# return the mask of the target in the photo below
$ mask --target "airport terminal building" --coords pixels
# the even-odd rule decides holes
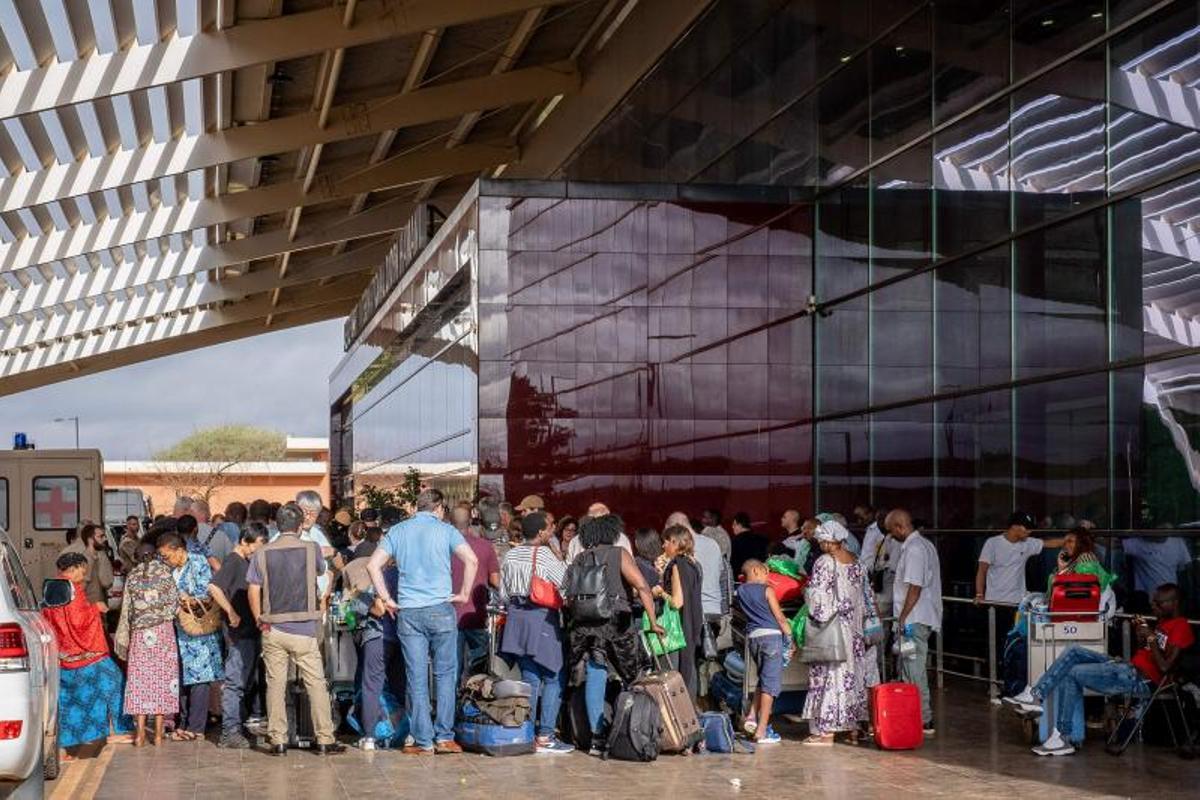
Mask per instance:
[[[480,489],[513,498],[536,492],[567,514],[599,497],[638,521],[712,506],[774,524],[779,511],[906,505],[934,531],[995,529],[1017,507],[1061,527],[1085,521],[1104,531],[1180,528],[1200,518],[1200,2],[913,2],[876,0],[818,3],[717,0],[662,56],[546,181],[509,180],[491,171],[459,199],[421,205],[348,323],[345,359],[330,380],[334,492],[393,480],[411,466],[462,493]]]

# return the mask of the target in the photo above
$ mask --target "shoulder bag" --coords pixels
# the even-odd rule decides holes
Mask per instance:
[[[562,605],[562,598],[557,587],[550,581],[539,576],[536,570],[538,550],[539,546],[534,546],[532,556],[529,590],[529,600],[532,604],[554,610],[561,609]]]
[[[827,622],[821,623],[810,616],[806,624],[804,646],[800,653],[800,661],[807,664],[840,663],[847,661],[850,656],[849,644],[844,628],[839,619],[840,613],[840,599],[838,589],[837,565],[835,560],[833,589],[834,599],[834,613]]]

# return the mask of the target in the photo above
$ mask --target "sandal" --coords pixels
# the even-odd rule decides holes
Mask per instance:
[[[811,735],[800,742],[802,745],[809,746],[831,746],[834,744],[834,740],[832,736]]]
[[[176,729],[170,736],[173,741],[180,742],[195,741],[201,737],[196,733],[181,729]]]

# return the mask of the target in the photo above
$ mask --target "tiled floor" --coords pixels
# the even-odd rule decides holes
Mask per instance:
[[[918,798],[992,798],[996,800],[1131,797],[1163,799],[1200,797],[1200,761],[1183,761],[1167,748],[1135,747],[1118,759],[1105,754],[1098,739],[1076,756],[1051,760],[1033,756],[1023,742],[1018,723],[1007,711],[990,707],[975,688],[947,688],[939,699],[938,735],[919,751],[897,754],[840,745],[829,749],[801,747],[795,740],[748,755],[664,756],[651,765],[599,761],[582,754],[495,759],[482,756],[407,757],[387,750],[367,755],[356,750],[329,759],[298,751],[277,759],[258,752],[219,751],[210,743],[168,743],[159,749],[117,748],[97,793],[96,798],[167,800],[309,798],[329,799],[378,797],[465,798],[659,798],[845,798],[855,800]],[[802,730],[784,727],[784,734],[798,737]]]

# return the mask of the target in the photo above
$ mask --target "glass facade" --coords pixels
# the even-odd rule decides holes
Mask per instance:
[[[800,186],[812,189],[813,238],[796,285],[812,285],[817,307],[763,326],[768,341],[786,324],[790,339],[812,344],[801,387],[788,387],[796,418],[788,462],[812,467],[812,506],[846,511],[857,503],[906,504],[933,529],[994,529],[1017,506],[1058,525],[1086,519],[1102,529],[1175,527],[1198,521],[1200,387],[1187,367],[1200,357],[1200,289],[1195,232],[1200,205],[1200,2],[920,2],[852,0],[843,3],[719,2],[584,144],[564,171],[568,178]]]
[[[476,327],[437,334],[473,337],[460,358],[407,350],[403,362],[451,372],[454,398],[431,403],[446,418],[416,438],[465,458],[476,452],[479,484],[511,498],[539,492],[571,512],[600,497],[633,519],[657,522],[672,508],[744,510],[771,527],[782,508],[851,510],[856,504],[906,505],[930,530],[984,532],[1021,507],[1056,528],[1085,521],[1114,533],[1200,526],[1200,150],[1200,2],[978,0],[973,2],[718,0],[578,149],[543,195],[477,197],[478,261],[471,274]],[[411,402],[394,398],[397,408],[365,444],[367,426],[354,417],[354,462],[398,463],[427,445],[405,439],[371,451],[411,414]],[[961,543],[964,579],[975,558],[969,535]],[[623,183],[566,196],[588,182]]]

